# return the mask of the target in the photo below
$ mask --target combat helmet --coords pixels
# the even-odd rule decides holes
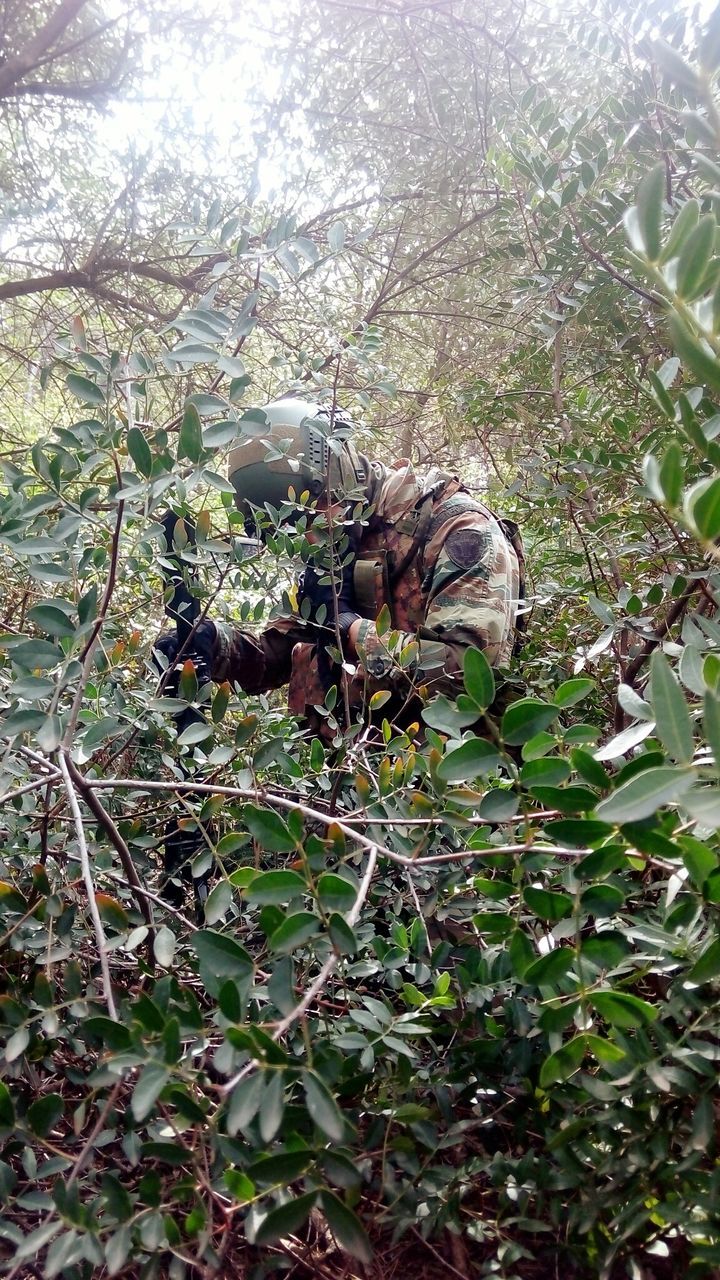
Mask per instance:
[[[252,519],[252,511],[268,503],[277,508],[287,501],[290,487],[298,494],[308,490],[312,499],[318,499],[327,487],[333,497],[356,495],[367,480],[366,471],[355,449],[347,437],[352,428],[351,420],[340,410],[294,397],[285,397],[272,402],[253,414],[258,433],[239,441],[230,453],[228,474],[235,491],[236,504],[246,518]],[[333,447],[328,444],[328,437],[332,437]]]

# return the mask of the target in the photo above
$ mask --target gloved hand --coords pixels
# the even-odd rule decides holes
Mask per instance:
[[[205,619],[198,625],[182,655],[182,659],[191,659],[198,669],[198,683],[202,684],[209,680],[212,668],[217,635],[215,624]],[[176,662],[180,648],[177,633],[175,629],[160,633],[152,647],[165,657],[167,664],[167,669],[171,669]],[[162,673],[163,669],[160,663],[155,661],[156,668]]]
[[[325,609],[320,625],[334,630],[335,604],[333,585],[330,581],[321,584],[321,579],[330,577],[329,573],[311,564],[307,566],[301,580],[298,595],[299,602],[309,599],[311,607],[311,617],[313,621],[323,605]],[[337,616],[341,637],[345,637],[353,623],[360,616],[357,611],[353,580],[354,558],[343,566],[340,578],[335,580],[335,586],[337,593]]]

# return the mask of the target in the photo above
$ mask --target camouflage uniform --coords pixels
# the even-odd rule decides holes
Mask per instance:
[[[381,714],[408,723],[417,717],[423,700],[439,691],[454,697],[462,687],[463,656],[469,646],[483,649],[492,667],[503,667],[512,655],[523,573],[521,540],[514,530],[466,492],[459,480],[435,469],[421,478],[407,461],[391,467],[369,462],[368,500],[372,514],[363,529],[357,556],[365,587],[358,594],[357,611],[363,615],[358,638],[358,666],[347,687],[351,707],[361,712],[376,691],[387,690],[393,695]],[[315,640],[308,639],[308,625],[298,616],[276,618],[258,638],[220,623],[212,678],[237,682],[247,693],[259,692],[289,684],[289,710],[318,725],[312,706],[323,703],[326,693],[318,669]],[[383,602],[389,607],[390,627],[379,635],[376,620]],[[368,594],[367,583],[375,580],[379,589]],[[333,632],[328,628],[328,642],[334,644]]]

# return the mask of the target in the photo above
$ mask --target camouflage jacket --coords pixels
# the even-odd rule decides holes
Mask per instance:
[[[360,711],[376,691],[389,690],[393,701],[381,714],[408,720],[417,718],[418,700],[439,692],[453,696],[461,689],[464,652],[469,646],[482,649],[493,667],[505,666],[512,654],[523,572],[521,539],[464,489],[459,480],[435,469],[421,478],[405,460],[391,468],[372,462],[369,498],[372,513],[368,526],[363,527],[356,570],[358,610],[363,616],[359,634],[357,666],[354,676],[346,676],[350,705]],[[319,675],[314,637],[309,641],[307,624],[298,615],[276,618],[259,637],[220,623],[212,678],[233,681],[250,694],[289,684],[289,711],[314,721],[313,706],[323,702],[326,691]],[[377,621],[383,602],[389,609],[389,625],[378,628]]]

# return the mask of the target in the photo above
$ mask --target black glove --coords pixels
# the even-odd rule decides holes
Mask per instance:
[[[319,570],[313,565],[308,565],[301,580],[298,597],[301,604],[304,599],[310,600],[312,620],[323,605],[325,609],[321,625],[328,628],[334,628],[335,602],[332,582],[321,583],[320,579],[329,577],[329,571]],[[351,626],[360,616],[357,611],[353,580],[354,558],[344,565],[340,579],[335,579],[337,594],[337,618],[341,637],[345,637]]]
[[[208,682],[211,676],[217,633],[214,623],[206,620],[199,623],[182,655],[182,659],[191,659],[196,667],[199,686]],[[163,655],[167,663],[167,669],[171,669],[176,663],[180,647],[176,630],[161,632],[154,643],[153,649]],[[155,659],[155,666],[162,675],[163,668],[160,663]]]

